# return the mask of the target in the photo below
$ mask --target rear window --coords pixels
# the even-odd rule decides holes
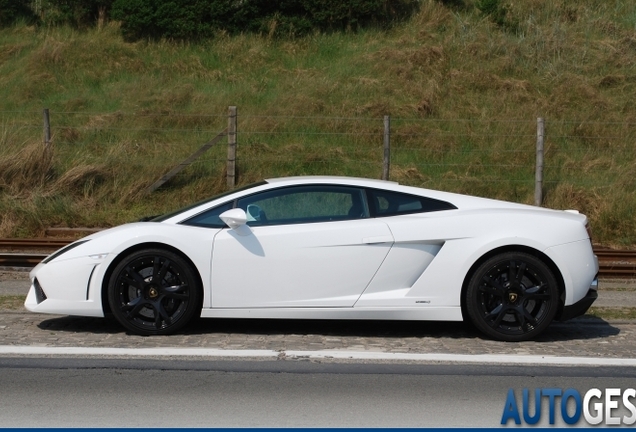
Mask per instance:
[[[368,189],[370,206],[373,212],[376,217],[390,216],[414,213],[420,213],[458,209],[453,204],[443,201],[425,197],[396,192],[373,189]]]

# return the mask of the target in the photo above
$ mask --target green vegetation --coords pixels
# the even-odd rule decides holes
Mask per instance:
[[[589,215],[596,242],[626,247],[636,243],[636,102],[636,3],[622,0],[531,0],[515,3],[423,0],[420,11],[408,21],[387,31],[368,29],[357,32],[318,33],[290,39],[273,38],[268,35],[229,35],[221,32],[206,42],[124,42],[117,23],[82,31],[67,27],[38,28],[20,24],[0,30],[0,236],[38,236],[49,226],[108,226],[167,211],[225,190],[224,166],[225,148],[219,145],[155,193],[144,197],[143,189],[227,126],[227,106],[239,106],[239,184],[279,175],[336,174],[379,178],[382,171],[382,115],[392,115],[392,179],[407,184],[522,202],[533,203],[536,117],[546,117],[545,205],[554,208],[575,208]],[[54,144],[50,153],[42,151],[42,110],[50,108]],[[491,3],[505,12],[503,25],[485,8]]]
[[[24,305],[25,299],[26,301],[26,296],[12,295],[5,295],[0,297],[0,311],[25,311]]]
[[[0,0],[0,27],[10,25],[18,21],[22,21],[32,23],[36,21],[36,17],[32,10],[30,9],[28,0]]]
[[[60,26],[67,25],[77,28],[87,28],[96,26],[101,28],[107,20],[114,0],[41,0],[33,1],[27,0],[30,4],[37,16],[37,24],[41,26]]]
[[[419,2],[415,0],[351,0],[344,2],[337,0],[293,0],[281,1],[243,0],[239,2],[228,0],[189,0],[185,1],[161,0],[115,0],[112,9],[112,18],[122,21],[122,34],[129,40],[147,39],[196,40],[213,37],[215,32],[223,31],[232,34],[251,32],[274,36],[291,37],[308,34],[314,31],[356,30],[371,26],[387,28],[394,23],[409,17],[417,8]]]
[[[596,307],[591,307],[585,315],[586,316],[594,317],[609,320],[636,320],[636,308],[618,308]]]

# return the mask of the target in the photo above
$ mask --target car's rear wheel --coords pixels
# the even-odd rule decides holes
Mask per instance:
[[[171,334],[181,329],[193,319],[200,312],[201,302],[201,290],[199,280],[190,264],[180,256],[167,250],[153,248],[137,251],[125,257],[115,268],[109,281],[108,294],[110,308],[116,320],[133,333],[141,335]]]
[[[478,329],[494,339],[506,341],[522,341],[534,338],[547,328],[557,312],[559,299],[559,288],[555,277],[547,265],[535,256],[520,252],[507,252],[490,258],[480,265],[472,275],[466,293],[466,307],[471,320]]]

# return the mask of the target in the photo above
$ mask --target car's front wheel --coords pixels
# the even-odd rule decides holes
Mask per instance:
[[[201,308],[201,289],[199,280],[190,264],[180,256],[168,250],[151,248],[134,252],[124,258],[115,268],[109,280],[108,289],[108,297],[110,308],[116,320],[133,333],[142,335],[171,334],[181,329],[194,318]]]
[[[510,341],[520,341],[533,339],[547,328],[557,312],[559,299],[559,288],[553,273],[545,263],[533,255],[520,252],[507,252],[490,258],[481,264],[472,275],[466,293],[466,309],[474,325],[485,334],[497,340]]]

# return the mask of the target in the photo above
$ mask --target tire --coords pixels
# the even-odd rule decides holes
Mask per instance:
[[[559,288],[555,277],[546,264],[535,256],[520,252],[508,252],[490,258],[480,265],[472,275],[466,293],[466,308],[472,323],[481,331],[493,339],[505,341],[521,341],[533,339],[547,328],[557,312],[559,301]]]
[[[137,251],[125,257],[114,269],[108,283],[108,299],[111,310],[116,320],[132,333],[140,335],[149,335],[172,334],[181,329],[199,315],[201,310],[202,291],[198,277],[190,264],[180,256],[167,250],[153,248]]]

